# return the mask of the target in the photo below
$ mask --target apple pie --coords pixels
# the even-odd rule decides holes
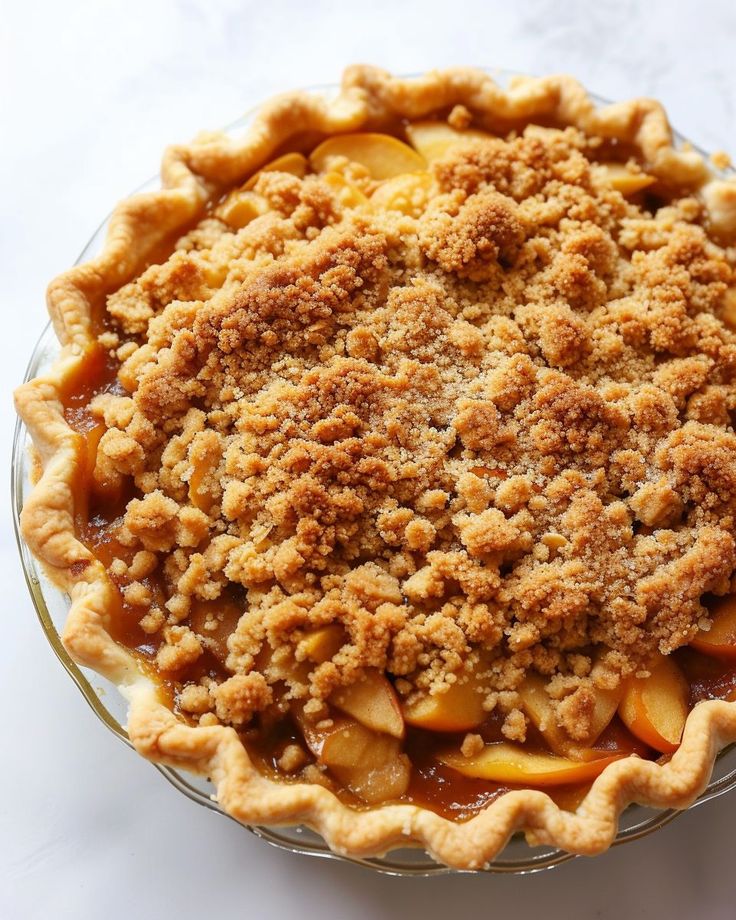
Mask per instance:
[[[608,847],[627,803],[684,808],[704,789],[717,750],[736,739],[736,275],[736,189],[726,158],[676,146],[662,106],[645,98],[600,108],[571,77],[515,78],[503,89],[482,71],[460,68],[405,80],[361,65],[348,69],[334,99],[299,91],[266,103],[242,138],[213,132],[165,152],[160,190],[132,197],[115,209],[102,253],[51,282],[47,301],[62,348],[54,368],[17,390],[17,407],[33,438],[35,485],[21,516],[25,540],[72,602],[62,639],[74,659],[115,681],[129,702],[128,735],[144,757],[210,776],[223,809],[247,824],[309,824],[338,852],[362,856],[416,844],[452,867],[482,867],[520,830],[529,840],[591,855]]]

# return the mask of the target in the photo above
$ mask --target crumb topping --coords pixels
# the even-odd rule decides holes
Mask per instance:
[[[273,708],[277,683],[317,722],[330,695],[375,668],[391,673],[403,698],[446,691],[482,650],[485,706],[502,712],[504,737],[523,742],[527,726],[515,691],[530,669],[548,677],[559,720],[572,738],[582,737],[594,703],[593,688],[640,671],[655,652],[668,653],[690,640],[707,613],[701,596],[728,592],[736,563],[736,439],[731,422],[736,403],[736,336],[723,316],[736,254],[710,240],[699,200],[673,193],[658,207],[631,202],[602,178],[594,140],[572,130],[530,128],[523,132],[454,148],[428,171],[426,188],[402,211],[379,205],[381,184],[347,165],[326,176],[263,172],[246,195],[255,216],[239,228],[214,212],[180,240],[173,255],[108,297],[102,344],[120,359],[119,386],[92,401],[92,413],[106,428],[97,448],[92,487],[107,496],[129,479],[137,491],[108,529],[122,550],[108,568],[156,649],[156,666],[180,679],[179,707],[194,717],[241,727]],[[328,626],[338,638],[319,661],[304,653],[304,640]],[[301,768],[306,754],[294,744],[281,755],[286,773]],[[220,663],[220,674],[191,671],[208,654]],[[475,754],[479,736],[467,735],[463,753]],[[450,120],[464,127],[467,113],[456,107]]]

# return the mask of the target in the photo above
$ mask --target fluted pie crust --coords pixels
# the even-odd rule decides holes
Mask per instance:
[[[546,793],[527,789],[507,792],[469,820],[459,824],[417,805],[392,803],[359,810],[339,800],[332,791],[314,783],[274,781],[255,768],[233,727],[186,724],[162,702],[156,685],[141,668],[137,659],[108,634],[108,612],[117,594],[102,563],[80,542],[75,519],[75,498],[82,456],[81,438],[65,421],[62,399],[94,348],[93,315],[96,303],[134,278],[153,252],[186,228],[229,188],[241,183],[298,136],[389,130],[401,119],[417,120],[461,106],[476,126],[552,123],[629,145],[651,176],[679,188],[691,189],[706,207],[712,232],[726,242],[736,237],[736,181],[719,176],[697,151],[675,149],[666,116],[659,104],[643,98],[599,109],[576,81],[568,77],[516,78],[503,90],[484,72],[460,67],[408,80],[362,65],[346,70],[340,94],[330,101],[304,92],[278,97],[264,106],[242,139],[216,134],[203,135],[190,145],[168,148],[161,167],[161,190],[134,196],[114,210],[104,250],[95,259],[61,274],[48,288],[48,306],[63,351],[51,370],[16,390],[16,403],[40,458],[40,475],[22,513],[22,534],[55,583],[72,598],[62,640],[72,657],[117,684],[129,702],[128,733],[137,750],[150,760],[210,776],[221,807],[236,818],[248,824],[306,824],[318,831],[334,851],[355,856],[379,855],[397,846],[420,845],[439,861],[458,868],[480,868],[495,857],[515,831],[524,832],[530,844],[552,844],[574,853],[594,854],[606,849],[615,837],[619,812],[631,801],[658,807],[686,808],[706,786],[717,751],[736,740],[736,702],[702,701],[689,715],[681,744],[666,764],[629,756],[606,767],[574,813],[560,809]]]

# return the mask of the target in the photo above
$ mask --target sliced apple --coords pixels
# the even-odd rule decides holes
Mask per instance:
[[[310,164],[316,172],[324,172],[330,170],[330,161],[336,157],[344,157],[365,167],[374,179],[383,180],[403,173],[421,171],[426,167],[424,159],[412,148],[390,135],[374,133],[356,133],[330,137],[318,146],[310,155]]]
[[[619,714],[623,722],[634,735],[656,750],[665,753],[673,753],[679,745],[688,712],[688,684],[681,671],[672,659],[662,656],[650,670],[650,676],[646,678],[634,678],[628,682],[619,709]]]
[[[707,655],[728,660],[736,660],[736,595],[730,595],[719,599],[711,611],[712,621],[711,627],[708,631],[700,630],[689,644],[696,650]]]
[[[242,228],[259,216],[266,213],[269,209],[268,202],[262,197],[250,191],[240,189],[231,193],[214,211],[214,215],[233,229],[237,230]]]
[[[469,677],[462,677],[442,693],[432,695],[427,694],[403,705],[402,710],[405,721],[413,726],[433,731],[448,732],[468,731],[477,727],[487,719],[487,713],[483,707],[484,697],[480,680],[475,672]]]
[[[466,776],[502,783],[509,783],[540,787],[592,781],[609,764],[627,755],[622,753],[606,754],[580,761],[548,754],[530,751],[521,746],[507,742],[498,742],[485,745],[480,754],[467,758],[459,750],[440,755],[439,761]]]
[[[115,503],[121,498],[123,487],[123,477],[112,465],[110,461],[104,457],[98,464],[99,446],[101,441],[107,430],[103,422],[95,425],[83,435],[84,439],[84,468],[92,492],[99,498],[106,502]],[[86,493],[79,500],[79,505],[86,504],[89,497]]]
[[[263,172],[274,171],[286,172],[301,178],[307,173],[308,162],[302,154],[293,152],[285,154],[277,158],[260,169],[241,187],[230,193],[215,209],[214,215],[233,229],[241,229],[257,217],[265,213],[270,209],[266,199],[252,191],[259,177]]]
[[[85,445],[84,455],[85,469],[88,474],[92,475],[95,468],[99,443],[106,430],[105,423],[98,423],[84,433]]]
[[[603,181],[610,186],[625,196],[630,196],[650,186],[656,181],[656,177],[646,173],[632,170],[622,163],[606,163],[601,165]]]
[[[400,739],[404,734],[404,722],[396,694],[389,680],[378,670],[370,669],[360,681],[335,691],[329,699],[332,704],[354,718],[364,726],[374,731],[384,733]]]
[[[304,657],[318,664],[331,660],[345,642],[346,638],[344,628],[338,624],[330,624],[311,631],[304,636],[298,647],[299,657]]]
[[[591,719],[589,732],[584,739],[580,739],[581,743],[589,746],[594,745],[615,716],[624,692],[623,685],[613,690],[596,689],[596,699]]]
[[[358,187],[347,181],[343,175],[335,171],[330,171],[322,176],[322,179],[335,193],[338,200],[344,207],[351,208],[355,208],[367,205],[369,200],[363,192]]]
[[[427,172],[401,174],[383,182],[372,194],[370,200],[375,209],[384,211],[395,210],[410,216],[418,216],[426,203],[429,189],[431,188],[432,178]]]
[[[320,762],[327,766],[342,784],[369,805],[399,797],[407,790],[412,767],[407,756],[401,753],[399,740],[386,735],[373,732],[358,722],[347,721],[338,725],[325,737],[319,756]]]
[[[302,178],[306,175],[309,163],[302,153],[294,152],[290,152],[278,157],[265,165],[250,177],[246,183],[242,186],[243,190],[248,191],[254,187],[260,175],[265,172],[281,172],[290,174]]]
[[[308,747],[317,760],[327,767],[341,783],[369,804],[401,796],[407,789],[411,771],[409,758],[401,752],[399,741],[387,735],[374,732],[352,719],[344,717],[315,724],[304,715],[304,704],[299,701],[291,701],[291,711],[295,722],[300,729]]]
[[[420,121],[407,126],[406,132],[410,142],[417,152],[429,162],[444,157],[448,151],[454,147],[465,146],[479,140],[487,140],[492,136],[481,130],[473,129],[457,130],[445,122],[437,121]]]
[[[188,487],[188,494],[193,506],[208,514],[214,503],[214,497],[206,485],[206,481],[220,461],[220,455],[204,454],[193,459],[193,470],[190,477]]]
[[[244,612],[244,605],[225,598],[206,601],[194,599],[188,616],[190,628],[203,639],[203,643],[220,663],[225,665],[229,652],[227,643],[229,637],[235,630],[240,619]]]
[[[721,316],[723,321],[728,328],[732,330],[736,330],[736,287],[729,287],[723,296],[722,301],[722,307]]]
[[[291,700],[289,703],[289,711],[294,722],[299,729],[310,751],[317,757],[322,753],[322,747],[329,732],[329,730],[317,728],[316,724],[304,714],[304,700]]]
[[[530,673],[518,689],[524,711],[542,735],[552,751],[557,754],[576,760],[584,759],[588,751],[611,721],[616,712],[624,689],[612,691],[602,690],[596,692],[596,701],[587,737],[580,739],[572,739],[558,723],[553,702],[547,693],[545,680],[541,675]]]
[[[294,722],[300,730],[305,741],[309,749],[315,757],[319,758],[321,754],[323,745],[330,730],[334,727],[334,722],[330,729],[325,729],[318,728],[314,722],[304,714],[304,700],[291,700],[289,704],[289,709]]]

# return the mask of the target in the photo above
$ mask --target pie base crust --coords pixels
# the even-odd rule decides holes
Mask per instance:
[[[74,508],[81,463],[81,437],[65,422],[61,395],[80,370],[93,343],[92,306],[96,300],[130,280],[157,245],[199,216],[207,202],[263,165],[299,130],[325,134],[384,129],[398,118],[417,119],[462,104],[481,122],[547,119],[634,145],[650,173],[696,190],[708,208],[713,229],[728,235],[736,231],[736,181],[715,177],[699,152],[676,149],[664,110],[653,100],[641,99],[598,108],[581,85],[568,76],[515,78],[504,91],[483,71],[460,67],[405,80],[366,65],[347,69],[340,94],[330,100],[302,92],[280,96],[263,107],[244,137],[235,140],[222,134],[203,134],[190,145],[169,147],[163,159],[160,190],[134,196],[118,206],[112,215],[104,248],[97,257],[58,276],[48,288],[48,306],[62,349],[52,369],[17,389],[16,406],[32,437],[42,471],[21,515],[22,535],[57,587],[71,595],[71,605],[61,639],[72,657],[117,684],[129,703],[128,733],[136,749],[149,760],[211,777],[220,807],[244,824],[307,825],[317,831],[336,853],[361,857],[383,854],[395,847],[422,846],[439,861],[460,869],[481,869],[500,852],[513,832],[522,831],[530,845],[554,845],[572,853],[592,855],[607,849],[616,835],[619,814],[631,802],[662,808],[686,808],[706,787],[717,751],[736,740],[736,702],[702,701],[689,715],[681,745],[668,763],[659,764],[631,756],[607,766],[574,814],[560,809],[543,791],[509,791],[468,821],[459,824],[416,805],[394,804],[359,810],[342,803],[331,791],[314,784],[272,781],[255,768],[233,727],[185,725],[159,700],[155,684],[142,672],[134,656],[110,638],[107,615],[114,589],[101,562],[76,538]]]

